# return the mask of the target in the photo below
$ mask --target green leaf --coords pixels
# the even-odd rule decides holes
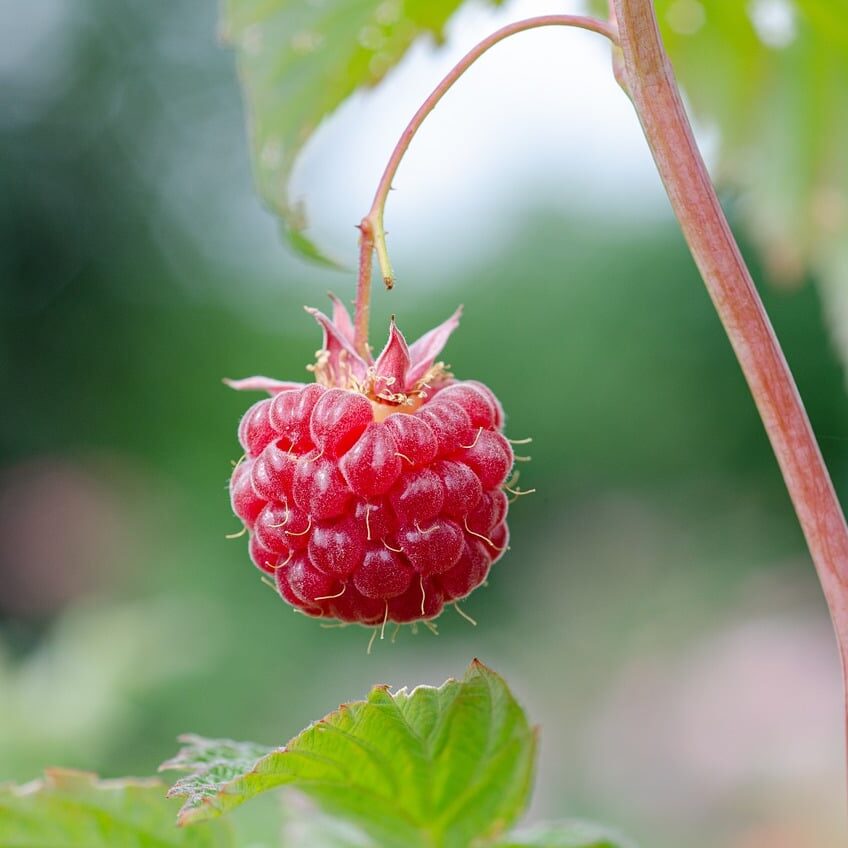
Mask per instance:
[[[358,88],[376,85],[403,56],[415,39],[428,34],[439,40],[446,22],[463,0],[248,0],[224,0],[222,30],[225,39],[235,47],[248,111],[255,175],[262,197],[281,218],[289,241],[297,251],[312,259],[333,264],[304,233],[307,224],[302,205],[289,196],[289,178],[300,151],[322,121]],[[416,104],[410,104],[410,116]]]
[[[723,0],[656,0],[655,6],[664,41],[697,118],[719,130],[719,179],[744,191],[743,211],[773,273],[788,279],[799,277],[814,261],[822,248],[848,232],[848,113],[848,23],[826,0],[787,0],[784,4],[728,3]],[[757,8],[781,5],[780,26],[769,25]]]
[[[812,272],[819,278],[839,347],[848,362],[848,314],[843,307],[848,297],[848,271],[832,257],[848,240],[848,18],[845,4],[822,0],[786,0],[782,2],[728,2],[724,0],[654,0],[663,39],[677,75],[698,120],[718,131],[718,164],[714,174],[721,185],[735,189],[740,196],[739,211],[774,280],[793,285]],[[595,11],[605,15],[606,0],[593,0]]]
[[[178,785],[190,785],[192,796],[204,797],[216,795],[219,787],[248,771],[262,758],[272,752],[273,748],[250,742],[240,742],[224,739],[208,739],[192,734],[185,734],[178,739],[187,745],[178,752],[176,756],[162,764],[159,771],[171,770],[192,772],[192,776],[180,781]]]
[[[567,821],[559,823],[547,823],[512,834],[504,841],[498,843],[497,848],[635,848],[634,844],[617,833],[594,824],[577,821]]]
[[[132,779],[100,781],[93,774],[55,769],[47,771],[43,779],[24,786],[0,786],[0,848],[156,848],[226,848],[233,844],[229,829],[217,821],[196,829],[182,830],[174,826],[176,803],[166,798],[166,787],[161,781]]]
[[[848,217],[843,207],[848,201],[848,85],[848,43],[845,39],[845,23],[818,0],[787,0],[785,30],[771,29],[758,21],[755,3],[702,2],[703,22],[690,33],[675,19],[675,0],[659,0],[657,9],[667,47],[697,115],[720,129],[719,178],[744,191],[743,211],[773,273],[788,280],[799,278],[816,260],[817,255],[833,238],[848,235]],[[827,209],[842,204],[844,213],[834,215]]]
[[[188,747],[166,766],[192,771],[170,791],[187,799],[179,817],[183,824],[215,817],[263,792],[287,785],[301,791],[327,813],[349,822],[384,846],[466,848],[475,839],[484,844],[505,832],[525,808],[531,786],[536,746],[535,733],[502,678],[475,660],[461,681],[450,680],[438,688],[424,687],[391,693],[386,686],[375,687],[365,701],[348,703],[299,734],[284,748],[275,750],[252,762],[245,754],[253,749],[224,742],[190,739]]]

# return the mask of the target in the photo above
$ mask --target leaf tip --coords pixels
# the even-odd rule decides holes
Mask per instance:
[[[282,214],[282,224],[284,236],[296,253],[324,267],[339,271],[350,271],[349,266],[326,253],[318,247],[316,243],[305,235],[302,223],[298,220],[293,219],[291,209],[283,209]]]

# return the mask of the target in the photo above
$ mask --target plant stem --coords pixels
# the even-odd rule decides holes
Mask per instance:
[[[359,226],[360,232],[360,252],[358,278],[354,317],[354,345],[357,351],[367,361],[369,360],[368,337],[370,310],[370,295],[374,242],[370,223],[366,217]]]
[[[550,26],[565,26],[589,30],[605,36],[615,43],[617,39],[615,27],[607,22],[585,16],[552,14],[525,19],[508,25],[496,31],[473,47],[446,75],[422,104],[401,135],[392,153],[380,180],[369,212],[360,224],[360,263],[355,312],[355,345],[360,352],[367,348],[368,317],[370,300],[372,250],[376,250],[379,265],[386,287],[391,289],[394,283],[394,276],[388,254],[383,220],[386,201],[396,172],[413,138],[425,119],[447,92],[472,64],[492,47],[507,38],[523,31]]]
[[[692,134],[667,55],[664,51],[651,0],[612,0],[619,33],[619,76],[632,100],[677,219],[742,368],[775,453],[801,525],[824,592],[838,640],[844,676],[848,673],[848,527],[792,376],[751,277],[729,227]]]

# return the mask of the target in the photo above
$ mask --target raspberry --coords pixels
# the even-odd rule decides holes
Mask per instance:
[[[442,510],[444,503],[444,487],[438,475],[429,468],[426,467],[410,471],[400,479],[390,494],[390,502],[398,521],[410,526],[415,521],[426,522],[438,515]]]
[[[355,572],[362,562],[366,545],[366,532],[364,526],[349,517],[335,523],[316,526],[310,537],[308,545],[308,555],[310,560],[319,570],[346,580]]]
[[[340,465],[343,477],[352,492],[365,499],[388,492],[401,474],[402,470],[401,459],[398,455],[398,447],[391,433],[384,424],[370,423],[358,440],[342,459]]]
[[[504,412],[491,390],[477,381],[457,381],[436,358],[458,323],[459,312],[410,347],[392,320],[387,345],[376,361],[358,354],[353,345],[353,326],[347,311],[336,299],[333,319],[309,309],[324,330],[324,344],[313,367],[314,384],[283,383],[260,376],[230,383],[237,389],[264,389],[272,396],[251,406],[238,427],[245,458],[233,471],[230,486],[232,508],[250,533],[249,552],[256,567],[274,577],[280,597],[307,615],[375,626],[390,621],[405,623],[436,618],[446,604],[462,599],[482,583],[508,544],[506,480],[513,463],[512,448],[502,433]]]
[[[326,456],[313,459],[308,458],[297,461],[292,488],[294,503],[315,521],[332,519],[345,513],[351,497],[351,492],[347,487],[336,462]]]

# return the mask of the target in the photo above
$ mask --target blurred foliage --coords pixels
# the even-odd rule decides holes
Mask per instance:
[[[744,192],[743,213],[773,275],[798,282],[823,253],[848,237],[848,27],[845,3],[828,4],[817,0],[792,0],[729,4],[718,0],[660,0],[656,7],[667,46],[697,117],[719,133],[718,176]]]
[[[559,825],[541,825],[515,835],[504,842],[501,848],[627,848],[633,844],[626,842],[624,838],[606,829],[580,822],[567,822]]]
[[[723,0],[659,0],[655,3],[664,41],[698,122],[718,135],[717,179],[740,193],[740,214],[773,279],[784,284],[800,284],[809,270],[818,276],[843,358],[848,359],[848,88],[848,3],[822,0],[756,0],[736,3]],[[595,0],[596,11],[605,12],[606,3]]]
[[[115,605],[109,608],[76,608],[59,620],[47,638],[31,649],[21,661],[9,655],[9,651],[0,652],[0,726],[0,763],[16,772],[15,763],[30,763],[100,763],[108,761],[125,746],[138,722],[144,720],[137,701],[150,691],[191,682],[192,675],[209,668],[213,658],[219,653],[211,637],[196,645],[190,654],[171,651],[169,646],[179,642],[184,632],[201,627],[204,619],[200,609],[181,610],[175,602],[164,598],[151,602]]]
[[[165,786],[158,780],[128,780],[99,781],[91,774],[53,769],[41,780],[22,787],[0,787],[0,847],[11,848],[18,846],[50,845],[56,848],[224,848],[234,845],[227,823],[215,822],[199,828],[179,829],[174,826],[175,804],[165,798]]]

